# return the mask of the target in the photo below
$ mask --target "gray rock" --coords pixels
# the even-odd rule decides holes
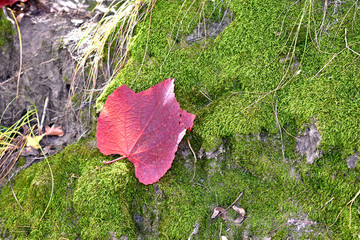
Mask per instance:
[[[348,168],[353,169],[355,169],[358,158],[359,158],[358,153],[357,151],[356,153],[348,158],[347,161]]]
[[[314,123],[312,123],[306,130],[304,134],[301,135],[296,138],[296,149],[302,156],[306,154],[306,157],[307,163],[311,164],[315,161],[314,160],[322,156],[322,152],[319,150],[317,148],[321,140],[321,136]]]

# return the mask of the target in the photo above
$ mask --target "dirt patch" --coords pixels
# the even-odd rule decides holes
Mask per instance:
[[[76,65],[77,54],[74,49],[76,45],[82,36],[82,24],[94,20],[87,9],[88,5],[70,1],[48,1],[44,4],[38,1],[29,0],[21,12],[17,6],[12,6],[18,17],[22,43],[22,65],[20,78],[18,81],[18,75],[20,59],[20,48],[18,36],[14,36],[12,41],[7,42],[0,52],[0,112],[4,114],[0,120],[0,126],[11,126],[32,108],[36,107],[39,121],[43,132],[46,126],[61,126],[65,134],[60,137],[46,137],[41,142],[42,147],[50,146],[49,155],[60,151],[63,147],[76,141],[88,132],[93,119],[91,114],[93,106],[92,102],[84,96],[85,90],[89,89],[85,73],[80,73],[77,77],[73,78]],[[24,166],[28,166],[33,160],[41,155],[40,151],[25,154],[26,162]],[[16,33],[15,24],[11,18],[9,12],[5,12],[9,21],[13,22],[13,27]],[[72,86],[74,86],[74,95],[69,96]],[[68,105],[70,97],[73,104]],[[14,100],[18,92],[19,97]],[[99,14],[96,10],[94,14]]]

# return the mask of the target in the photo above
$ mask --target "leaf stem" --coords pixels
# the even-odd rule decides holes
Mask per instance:
[[[119,160],[126,158],[126,156],[121,156],[123,157],[120,157],[111,161],[108,162],[104,161],[105,164],[110,164]]]

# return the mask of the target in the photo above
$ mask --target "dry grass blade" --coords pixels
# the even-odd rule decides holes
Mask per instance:
[[[4,180],[14,166],[16,162],[20,156],[22,151],[26,145],[27,139],[28,138],[24,138],[20,131],[24,126],[28,126],[31,123],[37,120],[37,113],[35,105],[33,108],[28,110],[26,114],[9,128],[3,127],[0,133],[0,184]],[[34,127],[29,128],[33,129]],[[0,121],[1,122],[2,117]]]
[[[128,0],[124,1],[115,1],[110,4],[108,10],[97,24],[87,27],[84,35],[77,46],[77,50],[84,49],[75,71],[72,81],[70,91],[68,104],[71,104],[71,98],[75,91],[75,78],[78,72],[82,69],[89,63],[87,90],[91,89],[86,97],[87,97],[91,103],[94,90],[95,90],[99,71],[103,71],[103,61],[107,58],[107,69],[105,72],[108,83],[120,72],[126,61],[127,53],[131,43],[133,33],[136,25],[146,17],[151,10],[156,1],[157,0],[133,1]],[[85,101],[84,97],[81,101]]]
[[[17,82],[17,89],[16,96],[19,96],[19,92],[20,78],[22,70],[22,41],[21,34],[17,19],[16,18],[12,9],[8,8],[9,9],[16,24],[17,32],[18,30],[19,40],[19,44],[20,48],[19,55],[20,53],[19,68]]]
[[[20,156],[30,137],[34,138],[36,141],[36,136],[34,130],[39,128],[39,118],[35,104],[29,99],[28,99],[31,103],[31,107],[29,107],[26,114],[20,119],[10,127],[1,127],[0,130],[0,184],[8,175],[13,167]],[[54,179],[51,167],[48,161],[45,153],[40,146],[40,150],[49,168],[50,173],[51,177],[51,188],[50,197],[46,207],[42,215],[34,228],[37,228],[47,211],[51,203],[54,189]],[[0,118],[0,124],[5,113],[8,108],[18,97],[16,97],[9,103],[2,114]],[[11,187],[15,199],[22,210],[23,208],[18,200],[14,191],[12,187]],[[21,130],[25,130],[22,135]]]
[[[337,215],[335,221],[328,227],[330,227],[334,226],[338,219],[341,214],[345,208],[349,205],[350,205],[349,208],[349,229],[351,229],[352,216],[351,212],[352,210],[352,206],[355,201],[360,195],[360,190],[359,190],[354,197],[354,198],[351,199],[340,211]]]

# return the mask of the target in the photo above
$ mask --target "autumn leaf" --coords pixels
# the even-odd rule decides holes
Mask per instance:
[[[29,136],[28,135],[27,146],[27,147],[31,147],[35,149],[39,149],[40,147],[39,143],[42,139],[44,136],[44,134],[41,135],[33,137]]]
[[[117,89],[108,97],[103,110],[98,118],[97,131],[97,146],[104,155],[119,154],[129,159],[135,165],[135,174],[139,181],[147,185],[158,181],[167,171],[171,166],[179,144],[185,134],[186,129],[191,129],[196,115],[187,112],[181,109],[175,97],[174,90],[174,79],[167,79],[162,82],[142,92],[136,93],[124,84]]]
[[[52,127],[46,126],[45,129],[45,135],[50,136],[59,136],[59,137],[64,135],[64,131],[63,131],[61,126],[55,127],[55,125],[52,125]]]
[[[16,2],[21,1],[19,0],[0,0],[0,8],[2,8],[4,6],[10,6],[14,4]],[[23,0],[20,2],[25,2],[28,0]]]
[[[244,209],[239,207],[235,205],[232,206],[233,210],[235,210],[238,214],[239,212],[239,216],[234,220],[234,223],[240,224],[244,221],[246,212]]]
[[[223,208],[219,207],[215,207],[212,215],[211,218],[214,219],[218,218],[220,215],[225,222],[227,220],[226,215],[226,210]]]

